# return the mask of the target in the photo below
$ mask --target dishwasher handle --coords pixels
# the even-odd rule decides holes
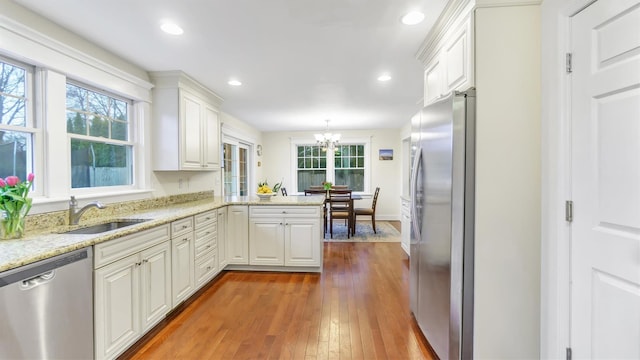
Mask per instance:
[[[23,280],[20,286],[20,290],[29,290],[52,281],[55,277],[56,273],[56,270],[52,270],[42,274],[29,279]]]

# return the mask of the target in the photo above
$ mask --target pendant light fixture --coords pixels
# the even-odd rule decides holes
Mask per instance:
[[[334,134],[329,131],[329,119],[326,120],[326,129],[324,134],[315,134],[315,138],[317,142],[317,145],[321,146],[323,151],[331,150],[333,151],[341,138],[341,134]]]

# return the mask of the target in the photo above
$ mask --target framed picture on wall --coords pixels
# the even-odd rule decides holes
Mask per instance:
[[[393,149],[379,149],[379,160],[393,160]]]

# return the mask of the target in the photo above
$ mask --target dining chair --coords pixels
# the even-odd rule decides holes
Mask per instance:
[[[334,185],[333,184],[332,189],[339,190],[344,189],[348,189],[349,185]]]
[[[355,208],[354,211],[354,220],[357,219],[357,216],[371,216],[372,226],[375,234],[376,233],[377,233],[376,229],[375,220],[375,214],[377,201],[380,189],[380,187],[376,187],[373,198],[371,207],[369,208]]]
[[[347,227],[347,236],[348,238],[353,234],[355,229],[353,219],[354,221],[352,190],[344,189],[335,189],[329,191],[328,203],[329,205],[329,229],[331,238],[333,238],[333,226],[334,220],[344,219]]]

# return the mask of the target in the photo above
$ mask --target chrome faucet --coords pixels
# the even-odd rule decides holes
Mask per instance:
[[[99,209],[104,209],[106,206],[99,201],[90,202],[79,210],[77,210],[78,204],[75,196],[71,196],[69,203],[69,225],[77,225],[82,214],[91,207],[95,207]]]

